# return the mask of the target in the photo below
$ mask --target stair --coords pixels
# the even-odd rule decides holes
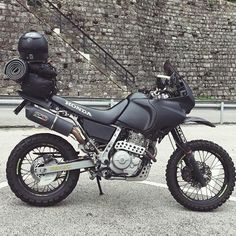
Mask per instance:
[[[85,32],[72,18],[61,11],[58,6],[47,0],[42,1],[38,0],[16,0],[20,5],[33,15],[44,24],[48,26],[58,37],[66,43],[74,50],[83,57],[90,63],[94,66],[103,74],[125,92],[129,92],[134,90],[136,88],[135,83],[135,79],[134,75],[130,72],[119,62],[106,50],[102,47]]]

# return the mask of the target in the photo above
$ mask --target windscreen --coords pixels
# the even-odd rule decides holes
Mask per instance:
[[[174,73],[178,76],[179,76],[179,74],[172,64],[171,64],[169,60],[165,60],[167,61],[165,62],[163,68],[164,66],[164,70],[167,75],[170,76]]]

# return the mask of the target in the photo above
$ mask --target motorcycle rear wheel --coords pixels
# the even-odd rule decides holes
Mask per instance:
[[[192,170],[188,167],[186,165],[184,161],[185,155],[181,149],[175,150],[168,163],[166,171],[166,178],[168,187],[173,197],[182,205],[190,210],[199,211],[210,211],[217,208],[227,201],[232,193],[235,185],[235,168],[231,158],[223,148],[212,142],[201,140],[196,140],[188,143],[189,146],[194,153],[194,157],[198,164],[199,168],[203,175],[206,181],[206,187],[202,187],[200,183],[195,178]]]
[[[37,134],[26,138],[19,143],[12,151],[9,157],[6,168],[8,184],[15,195],[23,201],[31,205],[40,206],[51,206],[65,199],[73,190],[78,182],[79,174],[79,170],[67,171],[38,176],[34,174],[34,166],[55,164],[64,161],[76,159],[77,155],[74,149],[67,141],[60,137],[52,134]],[[47,163],[43,161],[47,159]]]

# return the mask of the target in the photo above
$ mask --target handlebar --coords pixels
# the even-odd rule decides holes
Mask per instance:
[[[164,64],[164,70],[166,74],[167,75],[158,75],[156,81],[156,87],[153,89],[148,89],[145,87],[139,89],[138,91],[143,93],[149,96],[150,97],[162,97],[162,95],[165,95],[169,97],[174,97],[183,96],[186,92],[184,83],[183,82],[183,78],[178,72],[175,68],[170,62],[168,59]]]

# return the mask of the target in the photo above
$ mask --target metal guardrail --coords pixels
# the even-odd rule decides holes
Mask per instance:
[[[222,102],[208,103],[200,103],[196,102],[195,108],[212,109],[219,109],[220,113],[220,124],[223,124],[224,122],[224,113],[225,109],[234,109],[236,110],[236,103],[232,103],[221,101]],[[236,118],[235,121],[236,123]],[[234,112],[236,113],[236,111]]]
[[[119,99],[113,99],[107,98],[102,99],[98,98],[78,98],[80,99],[73,97],[63,97],[74,102],[78,103],[82,105],[96,107],[104,107],[108,108],[113,106],[121,100]],[[223,112],[224,108],[236,108],[236,102],[232,103],[221,101],[206,102],[200,101],[196,101],[196,103],[195,107],[198,108],[218,108],[222,110]],[[8,106],[19,105],[23,100],[22,98],[14,97],[0,96],[0,107],[3,106]]]
[[[206,102],[200,101],[196,101],[196,104],[194,109],[205,110],[215,110],[219,111],[220,118],[218,123],[222,124],[226,122],[233,122],[224,120],[224,114],[226,110],[235,110],[235,119],[234,124],[236,121],[236,102],[232,103],[221,101]],[[94,99],[84,98],[66,97],[66,99],[67,99],[82,105],[100,109],[102,108],[105,109],[109,108],[113,106],[121,100],[117,99],[98,99],[100,98]],[[20,104],[23,100],[20,98],[14,97],[0,96],[0,109],[6,107],[15,107]]]
[[[66,97],[66,99],[67,99],[82,105],[97,108],[108,108],[113,106],[121,100],[107,99],[76,99],[72,97]],[[7,98],[1,99],[0,97],[0,108],[6,106],[16,106],[20,104],[23,100],[24,99],[18,98],[11,98],[5,99]]]

